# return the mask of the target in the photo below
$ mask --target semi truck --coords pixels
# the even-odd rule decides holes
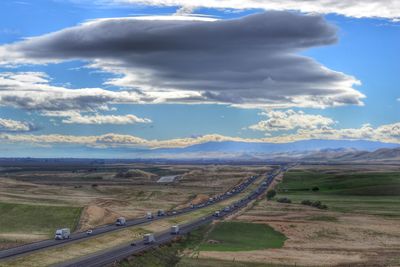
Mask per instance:
[[[179,225],[174,225],[176,226],[172,226],[171,229],[170,233],[173,235],[175,235],[179,234],[180,229],[179,226]]]
[[[157,215],[158,216],[165,216],[165,211],[163,210],[158,210]]]
[[[143,238],[144,244],[151,244],[155,242],[155,239],[154,234],[145,234]]]
[[[61,229],[57,229],[55,233],[55,238],[56,240],[60,240],[69,239],[70,237],[70,229],[68,228],[65,228]]]
[[[126,225],[126,219],[124,217],[121,217],[117,218],[115,225],[116,223],[116,226],[122,226]]]

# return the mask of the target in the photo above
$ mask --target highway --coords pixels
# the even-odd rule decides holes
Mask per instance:
[[[142,239],[134,241],[135,245],[127,244],[116,247],[76,259],[55,265],[53,267],[99,267],[107,265],[119,260],[121,260],[135,253],[141,252],[171,241],[177,236],[171,234],[168,230],[155,235],[156,242],[152,244],[144,244]],[[180,226],[180,231],[179,235],[183,235],[201,226],[209,223],[214,220],[218,220],[229,215],[246,206],[250,202],[258,197],[266,191],[273,181],[276,176],[282,171],[286,171],[288,167],[283,167],[280,171],[274,174],[268,174],[265,179],[258,188],[253,191],[248,195],[235,203],[235,204],[220,210],[220,216],[217,217],[210,215]]]
[[[84,239],[92,238],[98,235],[122,229],[128,227],[144,224],[153,221],[162,219],[168,217],[176,216],[209,206],[234,196],[240,193],[253,183],[260,176],[253,176],[240,184],[235,186],[231,191],[225,193],[215,198],[214,200],[199,204],[194,206],[172,211],[163,216],[156,216],[152,219],[142,218],[127,220],[125,226],[116,226],[115,224],[102,226],[92,229],[94,231],[89,235],[84,232],[72,233],[69,239],[61,240],[53,240],[55,239],[41,241],[24,245],[9,249],[0,251],[0,260],[21,255],[32,252],[52,247],[57,247],[61,246]]]

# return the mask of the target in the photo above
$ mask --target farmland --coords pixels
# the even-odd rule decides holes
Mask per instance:
[[[200,245],[199,250],[206,251],[245,251],[272,248],[278,248],[282,247],[286,237],[267,225],[251,223],[230,221],[232,222],[227,222],[217,223],[205,236],[205,241]]]
[[[282,248],[247,251],[200,251],[193,260],[197,262],[215,260],[240,262],[247,265],[249,261],[256,263],[282,264],[289,266],[398,266],[400,262],[400,228],[398,188],[399,184],[399,171],[397,166],[326,166],[316,165],[304,166],[300,165],[286,173],[276,185],[277,194],[273,200],[260,199],[252,206],[231,219],[235,221],[270,225],[275,230],[284,234],[287,238]],[[328,206],[327,210],[300,204],[302,200],[320,201]],[[276,200],[284,197],[290,199],[292,203],[280,203]],[[318,190],[311,190],[318,186]]]
[[[313,169],[307,170],[294,170],[288,172],[282,182],[278,185],[277,190],[280,197],[286,197],[290,199],[295,203],[299,203],[303,200],[320,201],[328,206],[332,210],[344,212],[353,212],[377,215],[394,216],[400,216],[400,211],[398,207],[400,206],[400,172],[353,172],[347,173],[339,172],[333,173],[324,171],[323,172]],[[312,188],[319,188],[314,192]]]

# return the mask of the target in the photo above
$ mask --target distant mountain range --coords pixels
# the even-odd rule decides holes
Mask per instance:
[[[288,143],[260,143],[238,142],[231,141],[217,142],[209,142],[181,148],[155,149],[153,152],[162,153],[198,153],[202,152],[207,153],[211,152],[228,153],[277,153],[300,152],[313,151],[341,149],[351,149],[363,151],[373,151],[384,148],[395,148],[400,147],[400,144],[387,143],[371,141],[357,140],[353,141],[349,140],[305,140],[303,141],[299,141]]]
[[[400,158],[400,146],[399,144],[360,140],[353,141],[349,140],[307,140],[288,143],[254,143],[229,141],[219,142],[209,142],[190,146],[182,148],[173,148],[153,149],[144,153],[148,159],[152,157],[171,159],[209,159],[224,160],[247,161],[280,160],[278,161],[299,161],[320,162],[331,161],[329,162],[349,161],[347,162],[366,161],[398,161]]]

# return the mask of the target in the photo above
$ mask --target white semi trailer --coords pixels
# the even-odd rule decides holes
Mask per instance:
[[[173,235],[178,235],[180,230],[179,225],[174,225],[176,226],[172,226],[171,229],[170,233]]]
[[[155,242],[155,238],[153,234],[145,234],[143,238],[144,244],[151,244]]]
[[[115,225],[118,226],[122,226],[126,225],[126,219],[124,217],[121,217],[117,218]]]
[[[70,229],[68,228],[65,228],[61,229],[57,229],[55,233],[55,238],[56,240],[60,240],[69,239],[70,237]]]

